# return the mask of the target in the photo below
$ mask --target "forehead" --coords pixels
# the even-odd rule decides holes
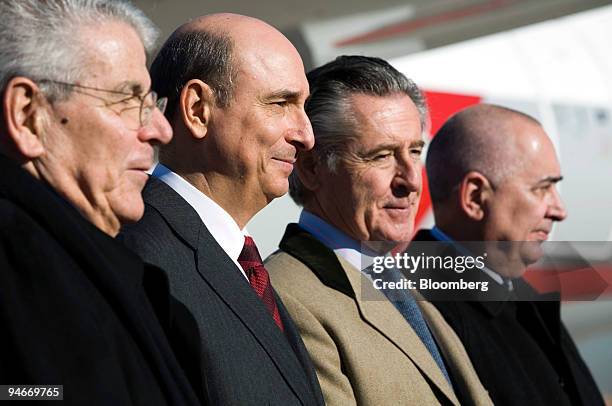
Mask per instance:
[[[542,127],[537,125],[528,124],[524,124],[515,129],[517,132],[517,147],[515,152],[517,156],[513,158],[519,161],[521,166],[516,174],[521,177],[523,181],[536,182],[547,177],[556,177],[560,176],[560,165],[552,142]]]
[[[356,147],[371,148],[381,144],[391,144],[401,146],[422,141],[422,131],[419,113],[415,105],[407,94],[397,94],[386,96],[380,96],[361,94],[353,94],[350,98],[351,107],[356,126]]]
[[[298,93],[304,98],[308,96],[309,88],[301,58],[291,43],[283,37],[279,38],[272,38],[269,42],[255,44],[247,48],[244,43],[237,44],[234,52],[237,69],[237,91],[243,90],[257,93],[276,92],[282,90]]]
[[[111,90],[127,90],[118,87],[139,85],[145,89],[149,89],[150,81],[146,65],[146,57],[143,45],[138,35],[134,29],[125,23],[117,21],[108,21],[82,28],[79,34],[84,49],[83,66],[83,83],[89,85]]]

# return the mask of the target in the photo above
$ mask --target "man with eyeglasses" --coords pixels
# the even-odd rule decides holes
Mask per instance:
[[[114,239],[122,223],[137,221],[145,208],[140,194],[153,161],[153,145],[169,143],[172,132],[162,113],[166,103],[150,91],[150,79],[146,67],[146,52],[151,50],[157,32],[142,12],[126,2],[107,0],[9,0],[0,2],[0,81],[3,111],[0,120],[0,332],[0,383],[11,387],[0,387],[0,399],[59,399],[74,405],[193,405],[199,402],[175,357],[164,331],[171,321],[167,309],[167,282],[159,270],[144,266],[141,260]],[[50,391],[41,391],[40,385],[53,385]],[[16,385],[37,385],[36,391]]]

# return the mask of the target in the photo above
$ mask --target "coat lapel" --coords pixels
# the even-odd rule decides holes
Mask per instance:
[[[295,224],[290,224],[280,244],[280,248],[302,261],[327,285],[346,294],[354,299],[364,320],[386,337],[412,360],[426,378],[431,382],[455,405],[460,404],[448,382],[424,345],[403,317],[381,292],[375,289],[365,275],[364,275],[342,258],[337,256],[315,238]]]
[[[404,318],[390,301],[379,291],[374,288],[368,278],[343,259],[339,258],[341,265],[351,284],[353,291],[356,292],[355,300],[365,321],[372,325],[406,354],[429,380],[435,384],[444,395],[455,404],[460,405],[452,389],[428,350]]]
[[[311,391],[304,378],[304,371],[287,339],[276,325],[267,310],[236,266],[210,233],[194,209],[172,189],[160,180],[151,177],[143,194],[146,203],[157,209],[171,227],[195,252],[197,270],[203,279],[252,334],[272,360],[289,385],[303,404],[309,404],[305,394]]]

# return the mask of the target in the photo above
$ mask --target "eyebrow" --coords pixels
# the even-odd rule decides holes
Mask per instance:
[[[279,99],[294,100],[298,99],[302,96],[302,92],[286,89],[282,89],[284,90],[279,90],[274,92],[270,94],[265,97],[265,100],[275,100]]]
[[[365,151],[363,155],[372,155],[384,150],[392,150],[397,148],[397,144],[393,144],[389,143],[390,144],[382,144],[375,147],[370,150]],[[417,140],[410,143],[409,148],[413,148],[417,147],[422,148],[425,146],[425,141],[421,140]]]
[[[115,88],[117,92],[121,92],[126,94],[141,95],[144,91],[142,84],[136,81],[125,81],[116,86]]]
[[[539,180],[536,184],[537,185],[543,184],[547,184],[551,183],[554,184],[559,182],[563,180],[563,176],[548,176]]]

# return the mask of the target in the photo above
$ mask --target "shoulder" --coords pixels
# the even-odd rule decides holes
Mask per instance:
[[[35,225],[36,223],[34,219],[22,208],[10,200],[0,198],[0,232],[4,233],[10,231],[19,231],[21,226],[28,224]]]
[[[360,318],[354,298],[323,282],[315,272],[297,258],[284,251],[277,251],[265,260],[265,265],[270,274],[271,283],[298,324],[302,333],[312,328],[313,324],[305,321],[313,317],[333,329],[337,327],[341,329],[346,328],[345,323],[350,323]],[[309,318],[305,316],[307,312],[311,314]],[[346,317],[338,317],[339,313]],[[339,268],[337,272],[343,272]]]
[[[298,299],[302,298],[306,299],[309,295],[305,290],[323,290],[327,287],[306,264],[285,251],[279,250],[269,256],[265,261],[265,266],[270,275],[271,281],[274,287],[282,295],[290,295]]]
[[[168,265],[167,260],[172,257],[180,255],[181,251],[187,250],[186,245],[182,242],[177,234],[173,232],[172,227],[154,207],[145,203],[145,211],[141,220],[136,223],[126,225],[122,227],[121,232],[117,238],[131,250],[140,255],[144,261],[158,266],[163,267]],[[168,255],[171,251],[174,255]]]
[[[170,224],[168,223],[157,209],[149,204],[145,204],[145,210],[143,216],[138,222],[124,225],[118,237],[124,244],[133,249],[144,249],[145,247],[156,248],[162,247],[168,243],[168,240],[174,240],[177,238],[173,234]]]
[[[23,208],[11,201],[6,199],[0,199],[0,250],[4,251],[14,261],[19,261],[26,260],[30,262],[34,261],[42,257],[46,253],[52,252],[55,243],[55,238],[29,213]],[[43,261],[40,265],[45,265]]]
[[[143,216],[138,222],[124,225],[121,230],[121,236],[136,236],[141,234],[146,235],[156,235],[160,232],[166,231],[169,229],[169,225],[159,211],[153,206],[151,204],[145,203],[145,208]]]

